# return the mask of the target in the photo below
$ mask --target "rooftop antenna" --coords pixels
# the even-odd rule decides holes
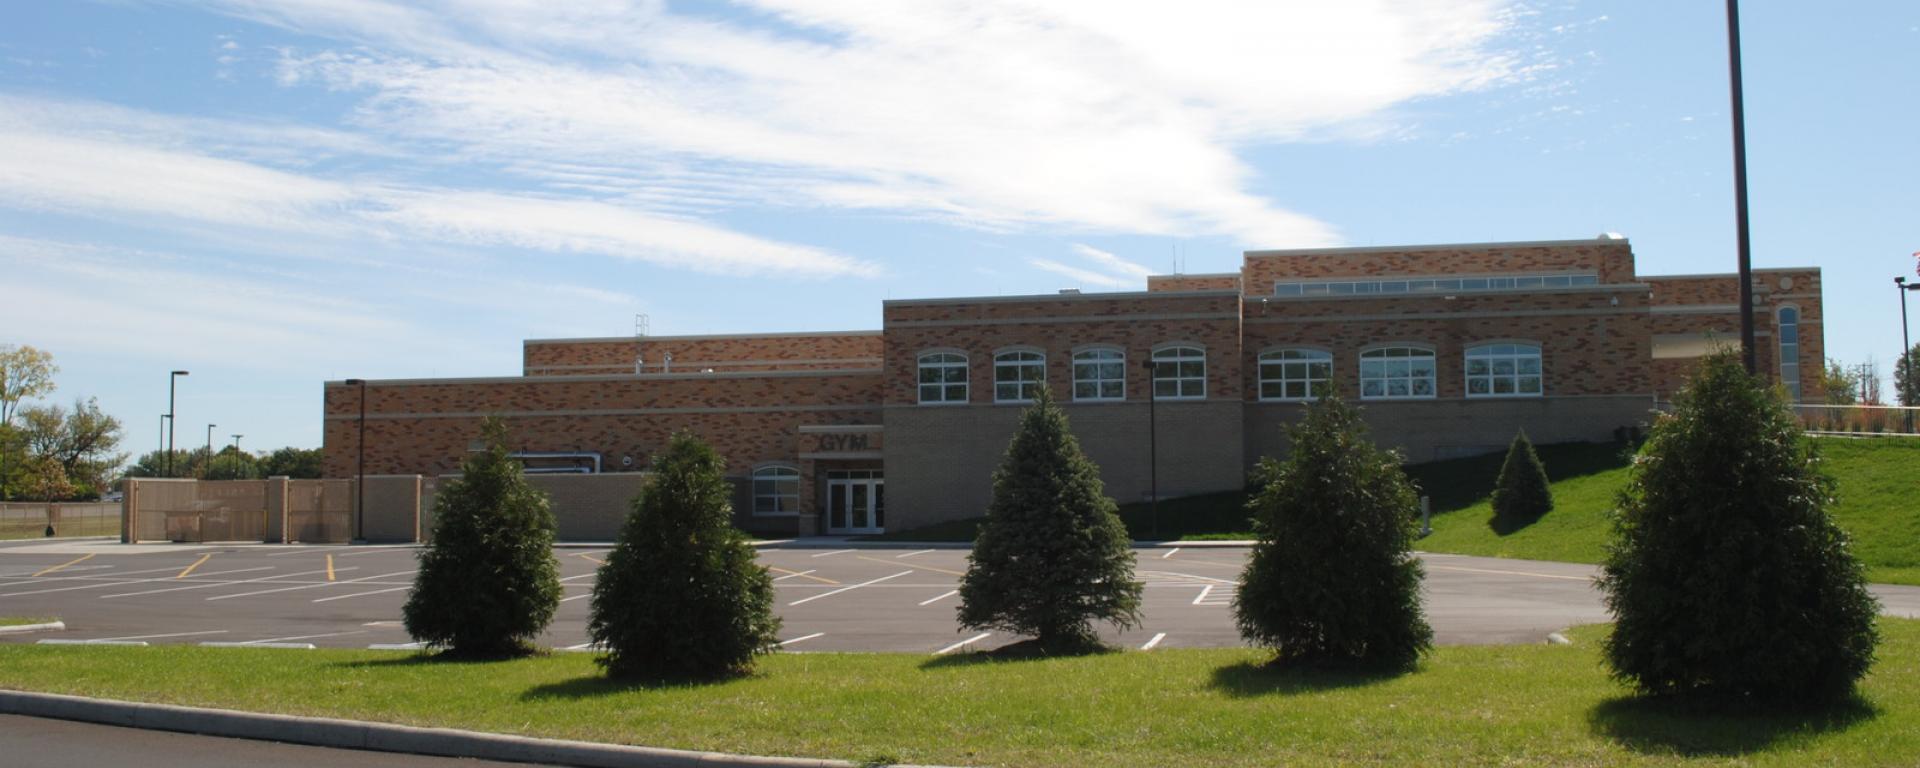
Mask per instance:
[[[634,317],[634,331],[633,335],[636,337],[644,337],[649,334],[650,326],[650,318],[648,314],[642,313],[637,313]]]

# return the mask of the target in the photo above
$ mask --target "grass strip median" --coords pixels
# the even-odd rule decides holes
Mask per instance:
[[[57,620],[49,617],[26,617],[0,616],[0,627],[23,626],[46,624]]]
[[[625,686],[605,681],[587,654],[560,654],[503,662],[447,662],[416,654],[325,650],[299,653],[246,649],[0,646],[0,687],[160,703],[355,719],[694,750],[961,765],[1217,766],[1370,764],[1735,765],[1908,765],[1920,749],[1920,621],[1884,619],[1880,661],[1853,703],[1820,715],[1693,714],[1636,699],[1607,677],[1597,652],[1605,627],[1577,628],[1572,646],[1442,647],[1415,672],[1395,677],[1269,670],[1256,650],[1160,650],[1066,659],[992,660],[978,655],[778,654],[755,677],[707,685]]]

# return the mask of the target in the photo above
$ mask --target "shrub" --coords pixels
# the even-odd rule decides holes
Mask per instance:
[[[1000,630],[1032,636],[1042,652],[1072,652],[1097,648],[1099,641],[1090,623],[1097,618],[1124,627],[1138,627],[1142,585],[1133,580],[1134,555],[1114,502],[1105,495],[1097,466],[1083,455],[1062,411],[1043,387],[1033,405],[1026,409],[994,479],[992,499],[960,585],[959,623],[968,628]]]
[[[508,456],[506,428],[498,418],[488,417],[481,428],[486,448],[463,461],[461,476],[445,484],[435,499],[433,538],[420,554],[420,565],[403,612],[404,626],[413,638],[460,656],[501,656],[524,654],[554,616],[562,592],[552,549],[556,524],[544,494],[526,482],[520,463]]]
[[[1544,467],[1525,432],[1521,430],[1512,442],[1495,485],[1491,498],[1496,527],[1509,530],[1534,522],[1553,509],[1553,500],[1548,477]]]
[[[1877,639],[1874,620],[1877,609],[1846,536],[1827,515],[1833,485],[1812,442],[1803,435],[1779,394],[1745,371],[1732,353],[1713,354],[1677,397],[1675,411],[1660,418],[1636,460],[1614,516],[1613,537],[1600,585],[1618,623],[1604,650],[1614,675],[1648,694],[1682,694],[1750,701],[1820,700],[1847,694],[1871,664]]]
[[[1234,602],[1236,624],[1248,642],[1274,649],[1279,663],[1394,668],[1410,667],[1431,644],[1432,630],[1423,617],[1419,591],[1423,570],[1408,550],[1415,531],[1416,496],[1394,453],[1378,449],[1367,439],[1356,410],[1334,395],[1309,406],[1304,422],[1289,429],[1293,447],[1284,462],[1263,457],[1254,475],[1259,489],[1250,503],[1257,539]]]
[[[756,564],[754,547],[731,523],[731,488],[723,476],[723,462],[713,449],[690,434],[678,433],[653,463],[652,470],[596,580],[592,593],[588,636],[607,650],[598,661],[613,678],[711,679],[749,672],[756,655],[773,651],[780,622],[773,614],[774,587],[766,568]]]

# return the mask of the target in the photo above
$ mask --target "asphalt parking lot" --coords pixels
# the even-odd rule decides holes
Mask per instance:
[[[0,616],[54,616],[65,622],[66,630],[0,636],[4,642],[176,643],[409,648],[399,617],[416,565],[416,548],[396,546],[130,545],[99,541],[21,542],[0,546]],[[960,630],[955,621],[957,581],[967,565],[965,549],[767,547],[759,555],[775,578],[784,649],[796,651],[882,651],[946,653],[988,649],[1021,639],[1013,636]],[[1593,566],[1427,554],[1426,608],[1441,644],[1535,643],[1570,625],[1608,620],[1592,582]],[[1139,549],[1136,576],[1146,583],[1143,627],[1123,632],[1106,627],[1104,636],[1115,645],[1137,648],[1241,646],[1230,609],[1246,549],[1170,546]],[[540,641],[553,648],[585,650],[588,598],[595,572],[608,547],[556,548],[565,594],[555,621]],[[1920,617],[1920,587],[1875,587],[1891,614]]]

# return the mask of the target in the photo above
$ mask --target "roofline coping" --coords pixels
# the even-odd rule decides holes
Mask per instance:
[[[667,373],[535,376],[366,379],[367,386],[410,386],[478,384],[528,384],[624,381],[657,381],[770,378],[842,376],[856,374],[882,374],[884,369],[876,367],[853,369],[809,369],[797,370]],[[323,387],[347,387],[345,380],[326,380]]]
[[[656,341],[683,341],[764,338],[788,338],[842,336],[880,336],[883,332],[879,330],[859,330],[855,331],[815,331],[726,334],[703,334],[660,336],[654,335],[525,339],[522,345],[576,343]]]
[[[1724,273],[1704,273],[1647,275],[1637,276],[1641,279],[1669,279],[1738,278],[1738,272],[1728,272]],[[1811,272],[1817,273],[1821,272],[1821,267],[1810,266],[1804,267],[1755,268],[1750,271],[1756,273]]]
[[[1240,277],[1243,273],[1236,271],[1231,272],[1201,273],[1181,273],[1151,274],[1146,277],[1150,280],[1157,279],[1196,278]]]
[[[911,299],[896,299],[883,301],[883,307],[894,306],[927,306],[974,303],[1003,303],[1130,299],[1162,299],[1235,296],[1239,296],[1242,290],[1235,288],[1188,291],[1138,291],[1116,292],[1037,294],[1024,295],[955,297]]]
[[[1315,248],[1258,250],[1243,251],[1244,257],[1298,255],[1356,255],[1416,251],[1451,250],[1488,250],[1500,248],[1565,246],[1586,245],[1631,245],[1627,237],[1555,240],[1511,241],[1423,244],[1394,246],[1343,246]]]

